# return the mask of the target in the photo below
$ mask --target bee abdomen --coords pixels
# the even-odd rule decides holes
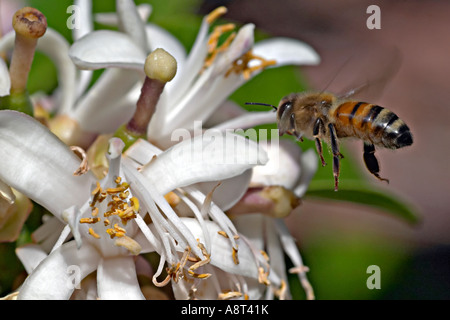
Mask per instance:
[[[340,104],[334,111],[334,116],[336,120],[336,127],[338,136],[345,137],[356,137],[373,144],[387,148],[395,149],[410,145],[412,144],[412,135],[407,125],[395,114],[389,110],[380,106],[363,102],[351,101]]]

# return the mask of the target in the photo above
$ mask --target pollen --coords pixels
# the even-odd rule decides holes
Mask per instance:
[[[98,235],[92,228],[88,228],[90,229],[88,230],[90,235],[97,239],[100,239],[100,235]]]
[[[203,66],[202,71],[211,66],[216,59],[219,54],[227,50],[234,39],[236,35],[236,32],[232,32],[236,29],[236,25],[232,23],[227,23],[219,26],[215,26],[208,39],[207,44],[207,49],[208,55],[205,61]],[[217,19],[217,17],[226,12],[226,8],[220,7],[224,9],[219,8],[211,13],[217,12],[213,15],[215,18],[209,20],[213,21]],[[220,45],[219,46],[219,42],[222,36],[227,33],[230,33]]]
[[[243,74],[244,79],[248,80],[254,72],[265,69],[266,67],[271,66],[276,64],[276,60],[267,60],[262,57],[253,54],[252,50],[250,50],[239,58],[235,60],[230,68],[225,75],[227,77],[232,73],[239,74]],[[250,67],[249,65],[252,60],[258,60],[260,64]]]
[[[90,204],[92,209],[91,214],[92,217],[85,218],[81,218],[79,222],[85,224],[94,224],[102,221],[106,228],[105,233],[109,235],[111,239],[115,239],[114,245],[125,247],[131,252],[135,252],[140,251],[140,246],[132,239],[127,236],[125,227],[129,221],[135,218],[139,210],[139,201],[137,197],[130,197],[129,184],[120,177],[114,178],[115,186],[103,190],[99,181],[92,192],[92,200]],[[95,232],[93,228],[89,228],[89,234],[95,238],[100,238],[100,235]],[[103,202],[107,198],[107,203],[100,206],[95,206],[99,203]],[[126,240],[116,241],[122,238]]]
[[[238,255],[238,251],[237,249],[233,247],[232,250],[232,256],[234,264],[238,265],[239,263]]]
[[[218,234],[226,238],[229,238],[228,234],[224,231],[218,231]]]
[[[240,292],[236,291],[229,291],[227,292],[223,292],[218,295],[218,299],[223,300],[229,300],[229,299],[242,297],[244,295]]]

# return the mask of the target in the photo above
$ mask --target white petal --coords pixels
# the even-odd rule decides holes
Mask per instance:
[[[42,249],[42,247],[36,244],[27,244],[27,245],[20,247],[16,249],[16,254],[19,259],[22,263],[27,273],[31,274],[34,269],[47,257],[47,253]]]
[[[109,26],[118,26],[119,22],[117,13],[113,12],[109,13],[110,12],[106,13],[98,13],[94,15],[94,20],[99,23]],[[152,11],[152,9],[151,5],[147,4],[144,3],[137,6],[137,9],[140,17],[143,22],[147,21]]]
[[[89,198],[90,186],[94,178],[90,173],[74,177],[73,172],[80,166],[80,159],[62,142],[44,126],[34,119],[19,112],[5,110],[0,112],[0,149],[2,153],[0,160],[0,180],[21,192],[46,208],[55,215],[59,217],[65,209],[73,205],[81,205]]]
[[[211,127],[216,126],[229,120],[231,120],[247,113],[243,108],[234,102],[229,100],[225,100],[219,107],[207,120],[204,127]]]
[[[101,30],[90,33],[74,43],[70,49],[69,55],[73,62],[81,69],[98,69],[112,67],[130,68],[142,71],[146,57],[146,53],[127,35],[123,33],[106,30]]]
[[[287,65],[317,65],[320,61],[320,57],[311,46],[301,41],[289,38],[273,38],[265,40],[256,43],[253,49],[254,54],[269,60],[275,59],[277,63],[276,66]]]
[[[147,24],[145,28],[148,39],[148,42],[150,46],[150,51],[153,51],[158,48],[162,48],[175,58],[177,62],[177,73],[174,79],[166,84],[165,90],[169,90],[171,93],[172,88],[177,86],[173,85],[175,79],[182,73],[185,64],[186,56],[186,51],[184,47],[178,39],[171,34],[166,30],[154,24]]]
[[[66,113],[73,108],[74,103],[76,96],[76,91],[77,87],[76,78],[77,72],[76,68],[68,55],[69,49],[69,44],[65,38],[56,31],[48,27],[47,30],[43,37],[41,37],[37,43],[37,50],[38,50],[49,56],[56,66],[58,73],[58,78],[60,93],[59,112]]]
[[[25,281],[20,290],[18,298],[22,300],[68,300],[73,292],[77,284],[77,280],[81,280],[96,269],[100,259],[98,252],[94,247],[86,243],[78,250],[74,241],[72,241],[60,247],[43,260]]]
[[[116,0],[116,11],[118,15],[119,19],[119,29],[123,32],[127,34],[134,41],[136,45],[140,46],[142,51],[146,53],[150,53],[150,50],[145,30],[145,25],[140,17],[135,4],[133,0]]]
[[[141,75],[133,70],[129,70],[112,68],[105,70],[101,76],[90,89],[85,96],[81,97],[72,115],[79,123],[82,129],[89,132],[104,133],[112,133],[122,124],[127,122],[132,116],[136,107],[136,102],[139,96],[139,90],[136,86],[140,84]]]
[[[130,256],[131,257],[124,257],[106,258],[102,259],[98,267],[97,276],[97,283],[99,298],[102,300],[145,300],[145,299],[141,291],[137,280],[136,269],[134,258]]]
[[[203,135],[178,143],[161,154],[142,169],[141,173],[153,182],[161,194],[165,194],[178,187],[181,187],[204,181],[216,181],[230,178],[240,174],[249,169],[257,165],[265,164],[268,160],[265,151],[260,148],[258,144],[243,137],[232,133],[226,133],[214,130],[208,130]]]
[[[264,166],[257,167],[253,170],[252,185],[261,186],[281,185],[288,189],[292,189],[295,188],[297,183],[300,178],[302,171],[300,164],[302,153],[300,148],[296,143],[289,140],[280,140],[278,144],[271,144],[267,145],[267,151],[269,158],[268,163]]]
[[[261,214],[248,214],[246,215],[241,215],[234,218],[233,221],[236,227],[242,235],[244,235],[247,239],[251,241],[252,245],[254,245],[256,249],[260,250],[264,250],[264,237],[265,239],[264,232],[264,216]]]
[[[318,161],[316,152],[312,148],[303,153],[301,160],[300,165],[302,169],[302,173],[300,179],[297,183],[297,185],[293,192],[299,197],[302,197],[305,193],[309,185],[317,170],[318,166]]]
[[[209,27],[206,17],[203,20],[196,38],[185,64],[182,69],[182,72],[178,72],[178,73],[170,85],[177,89],[172,89],[173,93],[170,103],[173,105],[179,101],[184,96],[194,80],[198,75],[204,63],[207,53],[207,43]],[[171,110],[164,110],[165,113]]]
[[[75,0],[74,3],[78,10],[77,13],[77,17],[80,21],[77,21],[77,27],[72,29],[73,40],[75,41],[85,35],[93,31],[92,6],[92,0]]]
[[[9,95],[10,91],[11,85],[8,67],[3,59],[0,59],[0,97],[4,96]]]
[[[252,170],[246,170],[243,174],[221,181],[220,184],[214,192],[212,197],[212,201],[224,211],[229,209],[240,200],[245,193],[249,185],[252,174]],[[207,195],[218,183],[218,181],[214,181],[212,182],[203,182],[195,184],[194,186]]]

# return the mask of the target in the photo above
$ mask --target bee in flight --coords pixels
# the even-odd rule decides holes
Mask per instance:
[[[246,103],[251,104],[270,106],[277,111],[277,124],[280,135],[289,134],[300,140],[304,137],[315,141],[315,145],[323,166],[326,165],[323,155],[322,141],[326,142],[331,148],[333,159],[334,189],[338,190],[340,166],[340,159],[344,157],[339,150],[338,139],[352,137],[364,140],[363,158],[366,166],[370,173],[380,180],[389,181],[379,176],[379,165],[375,155],[375,147],[396,149],[411,145],[413,141],[409,127],[397,115],[385,108],[374,104],[350,100],[348,96],[353,95],[353,91],[341,97],[325,92],[319,93],[294,93],[282,98],[277,108],[271,104],[255,103]]]

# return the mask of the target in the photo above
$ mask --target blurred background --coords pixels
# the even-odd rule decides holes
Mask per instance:
[[[314,67],[286,68],[280,71],[267,70],[240,89],[231,98],[243,106],[243,101],[265,102],[277,105],[282,96],[307,88],[311,89],[337,91],[343,87],[357,86],[367,79],[382,76],[394,52],[399,52],[401,57],[399,71],[390,78],[381,94],[368,101],[381,105],[393,111],[408,124],[413,134],[414,144],[410,147],[398,150],[376,150],[381,169],[380,176],[389,178],[390,184],[380,182],[367,173],[362,160],[362,143],[358,141],[342,141],[345,157],[342,161],[341,182],[345,188],[345,179],[362,178],[369,186],[408,204],[419,217],[419,223],[410,223],[384,211],[346,201],[331,201],[306,196],[301,206],[287,218],[287,223],[299,246],[305,263],[310,268],[309,277],[318,299],[450,299],[450,171],[446,163],[449,159],[450,126],[447,122],[450,117],[450,85],[446,76],[450,73],[449,51],[450,3],[446,1],[419,1],[311,0],[257,0],[164,0],[134,2],[151,4],[154,9],[149,21],[159,24],[177,36],[189,50],[197,32],[201,17],[220,5],[225,5],[229,10],[224,19],[238,24],[255,23],[260,37],[281,36],[296,38],[309,44],[321,55],[322,63]],[[73,2],[64,0],[23,1],[45,12],[50,26],[58,29],[71,42],[70,31],[64,26],[68,15],[65,8]],[[30,86],[49,91],[56,86],[56,77],[44,82],[39,75],[45,69],[47,75],[56,74],[48,60],[41,58],[34,66],[35,80],[31,80]],[[379,265],[381,273],[381,289],[369,290],[366,285],[369,265]],[[371,5],[376,5],[381,9],[380,29],[369,30],[366,23],[371,14],[365,11]],[[14,271],[4,269],[6,256],[11,254],[11,247],[0,246],[0,261],[4,277],[13,278]],[[327,180],[332,190],[332,169],[329,165],[318,169],[316,180]],[[94,12],[114,11],[114,1],[94,1]],[[294,277],[290,283],[297,299],[303,299],[305,294]],[[6,5],[12,1],[0,0],[1,15],[8,10]],[[16,262],[8,262],[8,266],[20,270],[21,266]],[[302,148],[310,148],[314,145],[304,141]],[[0,292],[4,292],[7,285],[3,282]]]

